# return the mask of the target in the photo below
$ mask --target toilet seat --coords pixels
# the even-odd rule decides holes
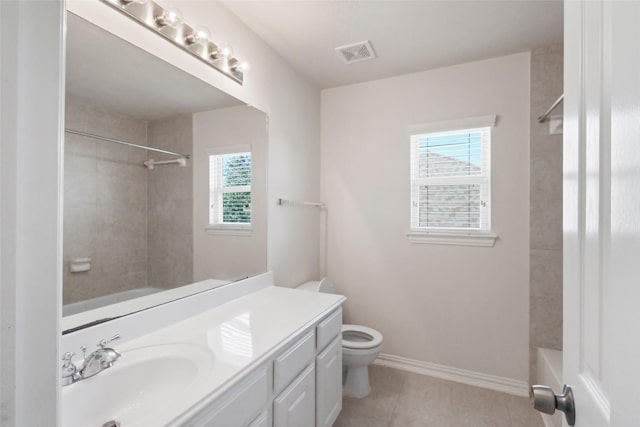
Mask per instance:
[[[344,348],[357,349],[369,349],[377,347],[381,345],[383,340],[382,334],[375,330],[364,326],[344,324],[342,327],[342,345]],[[359,339],[357,340],[351,340],[345,337],[345,333]]]

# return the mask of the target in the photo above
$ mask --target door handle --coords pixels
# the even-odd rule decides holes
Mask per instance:
[[[552,415],[557,410],[562,411],[565,415],[568,426],[575,426],[575,405],[574,398],[571,386],[567,385],[564,385],[562,393],[558,395],[554,394],[552,388],[544,385],[533,385],[531,388],[531,399],[534,409],[544,413]]]

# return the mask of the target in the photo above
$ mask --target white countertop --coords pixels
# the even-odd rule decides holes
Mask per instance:
[[[146,347],[155,346],[154,351],[162,352],[164,348],[175,351],[174,343],[194,349],[205,357],[207,369],[198,373],[198,382],[188,388],[188,392],[175,393],[168,401],[159,402],[152,412],[146,414],[143,421],[137,418],[128,420],[122,416],[114,414],[125,426],[134,427],[171,425],[176,427],[207,405],[251,370],[270,358],[298,333],[317,322],[324,315],[341,305],[345,299],[343,295],[324,294],[272,286],[238,298],[207,311],[125,343],[119,346],[114,343],[114,347],[122,354],[122,358],[109,370],[96,376],[114,374],[127,358],[127,354]],[[90,386],[91,379],[63,388],[63,394],[66,388]],[[165,372],[156,372],[160,378]],[[137,353],[131,353],[133,359]]]

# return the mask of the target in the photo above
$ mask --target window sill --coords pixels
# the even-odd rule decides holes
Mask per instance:
[[[247,237],[251,236],[253,232],[253,228],[249,225],[245,226],[241,225],[210,225],[205,228],[207,234],[212,235],[221,235],[234,236]]]
[[[411,243],[420,244],[452,245],[484,247],[493,247],[497,238],[496,233],[486,232],[457,232],[435,231],[412,231],[406,234],[408,239]]]

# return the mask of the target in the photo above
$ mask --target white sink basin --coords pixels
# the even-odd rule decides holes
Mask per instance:
[[[100,427],[108,421],[115,420],[123,427],[160,426],[168,422],[180,405],[189,400],[189,392],[198,388],[199,383],[206,382],[214,362],[213,354],[204,347],[192,344],[166,344],[137,348],[122,352],[122,356],[113,366],[92,377],[62,388],[62,427]]]

